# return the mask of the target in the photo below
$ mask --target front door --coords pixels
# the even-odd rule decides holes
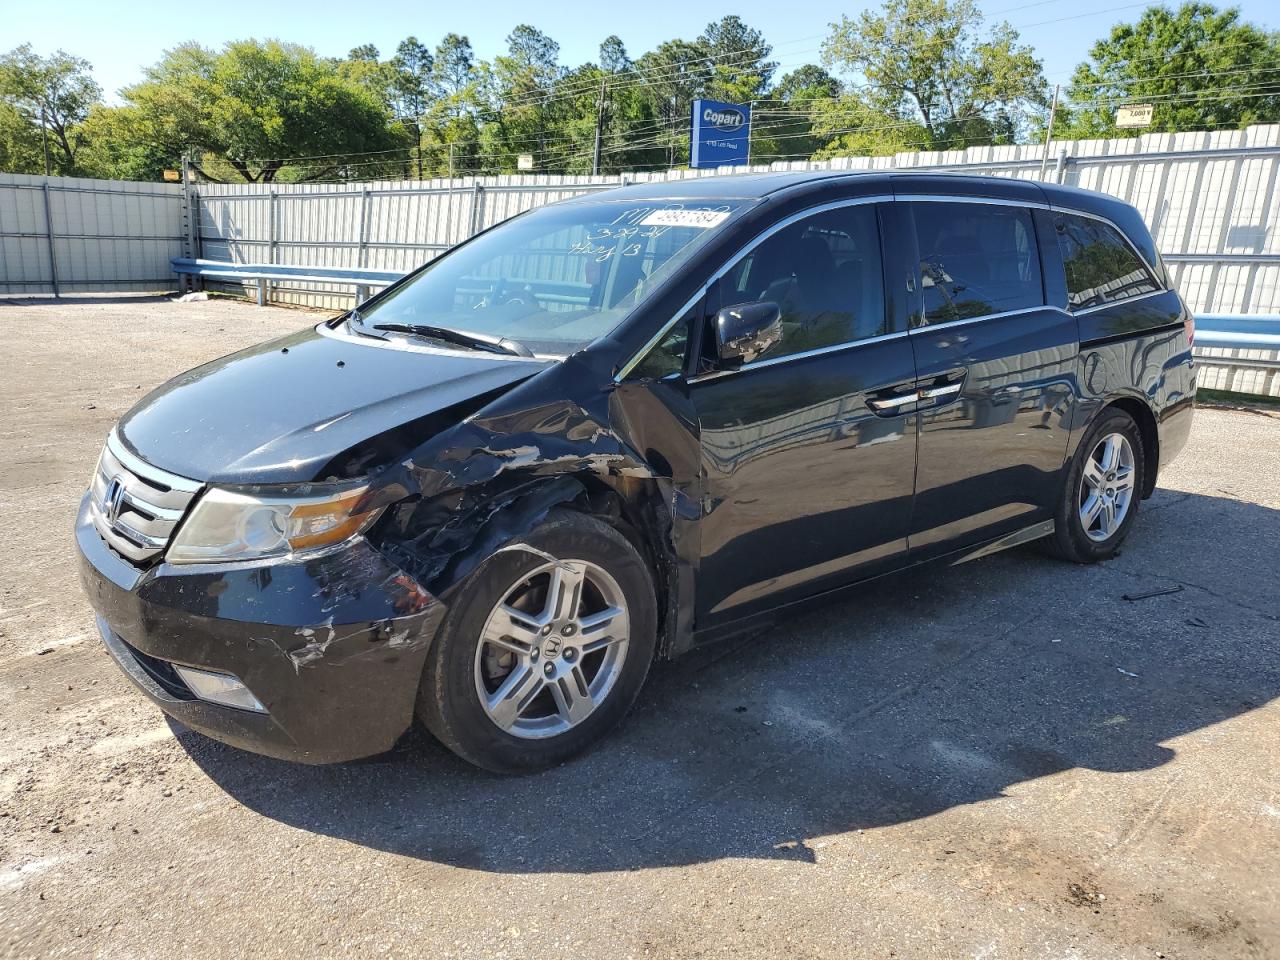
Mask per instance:
[[[976,202],[915,202],[897,222],[913,225],[918,254],[920,303],[911,333],[920,386],[920,427],[916,495],[910,537],[913,561],[979,543],[1051,520],[1059,492],[1076,391],[1074,377],[1078,351],[1077,320],[1059,308],[1046,306],[1035,215],[1026,207]]]
[[[865,202],[823,211],[770,232],[724,274],[708,295],[708,311],[744,302],[773,301],[782,307],[783,338],[770,352],[737,370],[693,376],[688,389],[699,421],[704,482],[696,611],[698,627],[713,626],[883,570],[905,558],[915,467],[915,419],[892,401],[915,382],[911,343],[886,308],[877,207]]]

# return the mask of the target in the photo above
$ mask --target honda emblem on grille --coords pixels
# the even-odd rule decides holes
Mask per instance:
[[[104,518],[109,525],[114,527],[117,521],[122,504],[125,491],[124,486],[118,476],[112,478],[107,488],[103,502],[103,510]]]

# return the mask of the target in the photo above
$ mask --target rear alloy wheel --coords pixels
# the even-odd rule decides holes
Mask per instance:
[[[1134,495],[1135,466],[1133,448],[1123,433],[1115,432],[1100,438],[1084,463],[1078,497],[1080,522],[1085,534],[1095,542],[1104,543],[1116,533],[1124,522]]]
[[[418,714],[429,730],[450,749],[472,763],[497,772],[529,772],[559,763],[597,741],[625,715],[645,680],[656,646],[656,605],[651,573],[633,545],[618,529],[603,520],[568,510],[555,511],[523,540],[497,551],[451,592],[450,608],[430,655],[419,691]]]
[[[1137,424],[1126,411],[1113,408],[1103,413],[1083,439],[1070,466],[1056,515],[1054,534],[1043,541],[1052,554],[1074,562],[1091,563],[1113,556],[1136,520],[1145,474],[1144,448]]]

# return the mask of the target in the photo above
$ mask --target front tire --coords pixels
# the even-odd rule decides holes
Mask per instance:
[[[1055,533],[1045,541],[1051,552],[1060,558],[1079,563],[1093,563],[1113,557],[1136,521],[1146,470],[1141,433],[1133,418],[1123,410],[1112,409],[1103,413],[1081,442],[1071,464],[1055,518]]]
[[[530,772],[560,763],[596,742],[618,723],[632,705],[646,677],[656,648],[656,603],[652,577],[637,550],[617,529],[596,518],[566,510],[555,511],[522,541],[493,553],[459,588],[427,663],[418,698],[418,715],[433,735],[459,756],[483,768],[502,773]]]

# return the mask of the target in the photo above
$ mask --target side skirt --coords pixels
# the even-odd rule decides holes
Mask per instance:
[[[844,585],[715,627],[694,631],[689,649],[766,629],[784,612],[797,611],[845,599],[850,594],[870,584],[936,565],[954,566],[1022,545],[1052,534],[1055,528],[1054,520],[1044,520],[974,547],[969,547],[926,560],[907,564],[903,567]]]

